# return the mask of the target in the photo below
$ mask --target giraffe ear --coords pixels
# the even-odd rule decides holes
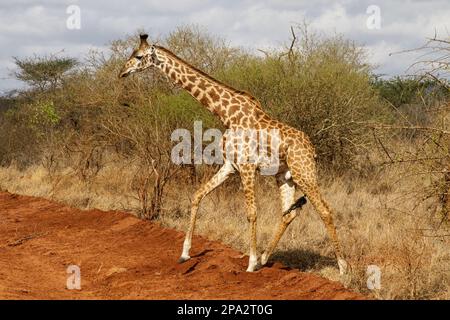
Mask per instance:
[[[148,34],[141,34],[140,37],[141,41],[146,41],[148,37]]]

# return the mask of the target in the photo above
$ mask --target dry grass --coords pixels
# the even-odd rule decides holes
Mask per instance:
[[[51,179],[47,171],[43,166],[37,165],[27,168],[24,172],[12,167],[8,168],[0,167],[0,189],[7,190],[14,193],[46,198],[65,203],[69,205],[83,209],[88,209],[97,208],[103,210],[109,210],[136,211],[139,205],[139,201],[130,192],[130,187],[133,176],[131,170],[127,171],[117,166],[104,167],[102,170],[90,184],[82,181],[77,173],[73,169],[67,168],[59,172],[52,175]]]
[[[342,279],[349,287],[377,298],[388,299],[450,299],[450,239],[445,225],[434,231],[440,219],[433,213],[439,211],[435,202],[430,199],[416,206],[415,194],[408,194],[412,184],[419,185],[427,182],[416,179],[398,181],[398,173],[394,169],[385,171],[369,180],[353,179],[349,177],[337,178],[323,185],[324,195],[335,211],[337,228],[348,260],[353,268],[350,277]],[[49,198],[82,208],[98,208],[106,210],[118,210],[137,211],[139,204],[131,189],[133,168],[119,168],[117,164],[104,167],[90,184],[82,183],[75,173],[68,169],[53,175],[51,180],[42,166],[30,168],[23,172],[10,168],[0,168],[0,188],[16,193]],[[285,233],[272,258],[303,271],[314,272],[333,280],[339,280],[338,271],[335,264],[332,247],[327,238],[323,224],[311,206],[307,204]],[[244,252],[248,250],[247,224],[243,196],[236,178],[210,194],[201,205],[196,232],[208,238],[221,241]],[[258,247],[262,252],[272,236],[280,215],[280,206],[276,187],[271,178],[261,178],[258,184]],[[190,200],[196,187],[177,184],[168,187],[160,222],[165,226],[185,230],[188,224]],[[367,290],[367,265],[375,264],[381,268],[381,289],[374,291]]]
[[[450,279],[449,269],[450,263],[449,237],[434,237],[435,233],[444,234],[443,228],[438,232],[423,232],[434,225],[429,212],[434,209],[432,201],[423,204],[412,212],[413,202],[405,200],[403,187],[392,183],[397,177],[395,173],[375,177],[372,181],[353,181],[347,184],[346,179],[339,179],[323,186],[325,196],[335,210],[338,230],[347,257],[352,267],[352,276],[345,281],[350,287],[383,299],[449,299]],[[340,280],[333,256],[333,249],[327,238],[324,226],[312,207],[308,204],[299,214],[287,231],[280,243],[272,259],[281,261],[287,265],[305,271],[318,273],[333,280]],[[248,250],[247,241],[247,226],[244,208],[244,199],[239,191],[235,197],[233,190],[225,188],[216,191],[204,200],[200,213],[197,232],[210,238],[217,239],[243,251]],[[268,181],[264,181],[258,189],[258,238],[259,248],[261,252],[272,236],[281,212],[276,187]],[[185,203],[180,204],[182,215],[167,214],[162,220],[165,225],[184,229],[188,222],[188,195],[192,192],[179,192],[186,196]],[[374,264],[382,269],[382,288],[376,292],[369,292],[366,284],[367,278],[366,274],[367,266]]]

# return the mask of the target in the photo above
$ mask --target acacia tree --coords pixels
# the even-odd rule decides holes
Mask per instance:
[[[64,75],[78,64],[77,60],[73,58],[62,57],[58,57],[54,55],[40,56],[36,56],[21,59],[16,57],[13,58],[18,69],[13,72],[13,76],[26,83],[33,88],[43,92],[43,91],[56,88],[61,82]]]

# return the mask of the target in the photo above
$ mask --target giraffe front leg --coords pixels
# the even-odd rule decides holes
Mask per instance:
[[[258,263],[257,251],[256,236],[256,212],[252,213],[249,213],[248,219],[250,224],[250,249],[249,262],[248,267],[246,271],[248,272],[252,272],[256,270]]]
[[[246,272],[252,272],[256,270],[258,264],[257,251],[256,226],[257,215],[256,210],[255,193],[254,182],[256,169],[252,166],[243,166],[240,170],[241,178],[243,186],[245,198],[247,214],[247,218],[249,222],[250,248],[249,259],[249,263]]]
[[[191,247],[192,236],[194,231],[196,219],[197,214],[200,200],[195,200],[201,195],[197,194],[194,196],[194,200],[191,209],[191,214],[189,227],[185,237],[185,239],[183,243],[183,248],[181,256],[177,262],[182,263],[190,259],[190,255],[189,254]]]
[[[194,232],[197,214],[201,200],[208,194],[224,182],[235,170],[230,162],[226,162],[214,176],[195,193],[191,209],[191,214],[189,227],[184,241],[183,246],[182,254],[178,261],[180,263],[184,262],[190,259],[189,251],[191,247],[192,237]]]

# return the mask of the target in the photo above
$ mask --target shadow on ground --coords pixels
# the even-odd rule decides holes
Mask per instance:
[[[312,269],[316,270],[321,269],[325,267],[336,267],[336,259],[331,257],[321,255],[315,252],[308,250],[295,249],[291,250],[277,251],[273,253],[269,260],[269,266],[275,262],[280,262],[287,267],[293,269],[297,269],[301,271],[307,271]]]

